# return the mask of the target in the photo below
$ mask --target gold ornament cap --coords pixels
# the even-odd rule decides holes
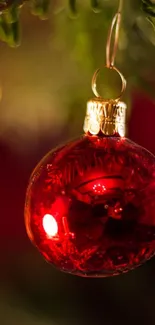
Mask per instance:
[[[113,100],[105,100],[101,98],[95,98],[88,101],[87,106],[86,115],[84,123],[84,132],[93,135],[97,135],[102,134],[107,136],[111,136],[118,135],[124,138],[125,134],[126,110],[126,105],[124,102]]]

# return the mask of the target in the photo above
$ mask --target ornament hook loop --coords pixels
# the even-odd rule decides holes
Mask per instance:
[[[109,68],[115,65],[115,60],[118,44],[121,21],[122,11],[123,4],[123,0],[120,0],[118,10],[114,17],[112,21],[108,35],[106,49],[106,66]],[[112,46],[112,42],[113,30],[114,32],[114,43]],[[115,32],[114,30],[115,27]]]
[[[114,17],[112,21],[111,27],[109,31],[106,48],[106,66],[109,68],[113,66],[114,66],[115,60],[118,44],[119,35],[121,19],[121,14],[119,11]],[[112,36],[114,28],[115,26],[115,32],[114,43],[112,47]]]
[[[126,88],[126,81],[123,75],[115,66],[115,60],[118,44],[120,28],[122,12],[123,4],[123,0],[119,0],[119,5],[118,10],[114,17],[112,21],[108,35],[106,47],[106,64],[105,68],[112,69],[110,70],[115,70],[119,75],[121,79],[122,83],[121,91],[119,96],[115,99],[112,101],[119,101]],[[101,97],[98,92],[97,89],[96,81],[101,68],[100,68],[95,71],[95,72],[92,79],[92,90],[95,96],[99,98],[101,98]],[[112,38],[114,32],[114,42],[112,45]]]
[[[116,71],[119,75],[121,79],[122,83],[121,91],[119,96],[116,98],[112,100],[114,101],[119,101],[119,100],[123,94],[126,88],[126,80],[122,73],[114,66],[110,66],[110,67],[105,66],[105,68],[106,68]],[[98,68],[95,72],[92,79],[92,90],[95,96],[99,98],[103,97],[101,96],[100,95],[97,90],[97,83],[96,85],[98,74],[100,73],[101,69],[102,68]]]

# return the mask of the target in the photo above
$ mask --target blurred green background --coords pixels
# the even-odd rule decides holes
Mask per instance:
[[[62,0],[51,2],[48,20],[42,21],[36,16],[30,14],[29,6],[25,5],[21,10],[20,17],[22,40],[19,47],[11,48],[5,43],[0,42],[0,78],[2,90],[2,98],[0,106],[0,178],[1,182],[0,191],[1,196],[0,213],[0,241],[1,259],[0,278],[1,282],[0,299],[0,325],[72,325],[103,324],[107,325],[122,324],[155,324],[155,260],[153,259],[144,266],[123,276],[106,279],[84,279],[61,273],[55,270],[45,262],[29,241],[25,232],[23,212],[24,206],[25,193],[30,173],[36,164],[47,151],[64,142],[81,134],[86,107],[86,102],[92,97],[91,80],[93,73],[96,68],[105,64],[105,49],[107,33],[112,18],[117,8],[118,1],[102,0],[100,12],[96,13],[91,9],[90,1],[77,1],[78,16],[74,16],[69,10],[67,3]],[[127,78],[128,86],[124,99],[128,104],[128,121],[127,134],[132,139],[155,153],[155,130],[154,126],[155,116],[154,92],[155,82],[155,30],[140,8],[140,1],[125,1],[124,11],[117,60],[117,66]],[[100,79],[100,92],[106,96],[113,96],[119,92],[120,84],[118,77],[103,69]]]

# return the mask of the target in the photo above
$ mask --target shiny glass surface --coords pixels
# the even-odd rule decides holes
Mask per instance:
[[[25,207],[25,219],[27,231],[31,240],[37,247],[45,259],[61,270],[70,273],[83,276],[100,277],[116,275],[134,268],[153,256],[155,249],[155,157],[149,152],[126,138],[110,137],[84,136],[48,153],[41,161],[32,174],[28,188]]]

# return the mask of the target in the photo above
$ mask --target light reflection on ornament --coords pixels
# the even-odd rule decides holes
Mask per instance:
[[[123,209],[121,208],[117,208],[113,211],[117,214],[123,211]]]
[[[56,221],[54,217],[50,214],[45,214],[43,218],[43,227],[48,237],[53,237],[57,235],[58,231],[58,226]]]
[[[96,196],[100,197],[104,195],[109,196],[113,192],[115,192],[115,195],[118,196],[120,195],[120,191],[124,191],[124,182],[123,178],[119,175],[103,175],[103,172],[99,174],[95,173],[94,174],[94,175],[90,173],[85,173],[85,182],[81,184],[80,182],[81,180],[79,177],[79,183],[80,184],[76,183],[76,191],[77,191],[84,196],[78,199],[82,200],[84,203],[85,199],[84,195],[88,195],[92,197],[96,197]],[[97,179],[94,178],[96,177]]]
[[[72,237],[70,238],[75,238],[75,236],[73,232],[72,234],[69,230],[68,221],[67,223],[67,218],[66,217],[62,217],[62,219],[63,227],[65,232],[65,236]]]
[[[94,192],[97,194],[102,194],[106,191],[106,187],[103,185],[99,183],[97,185],[96,183],[93,187]]]

